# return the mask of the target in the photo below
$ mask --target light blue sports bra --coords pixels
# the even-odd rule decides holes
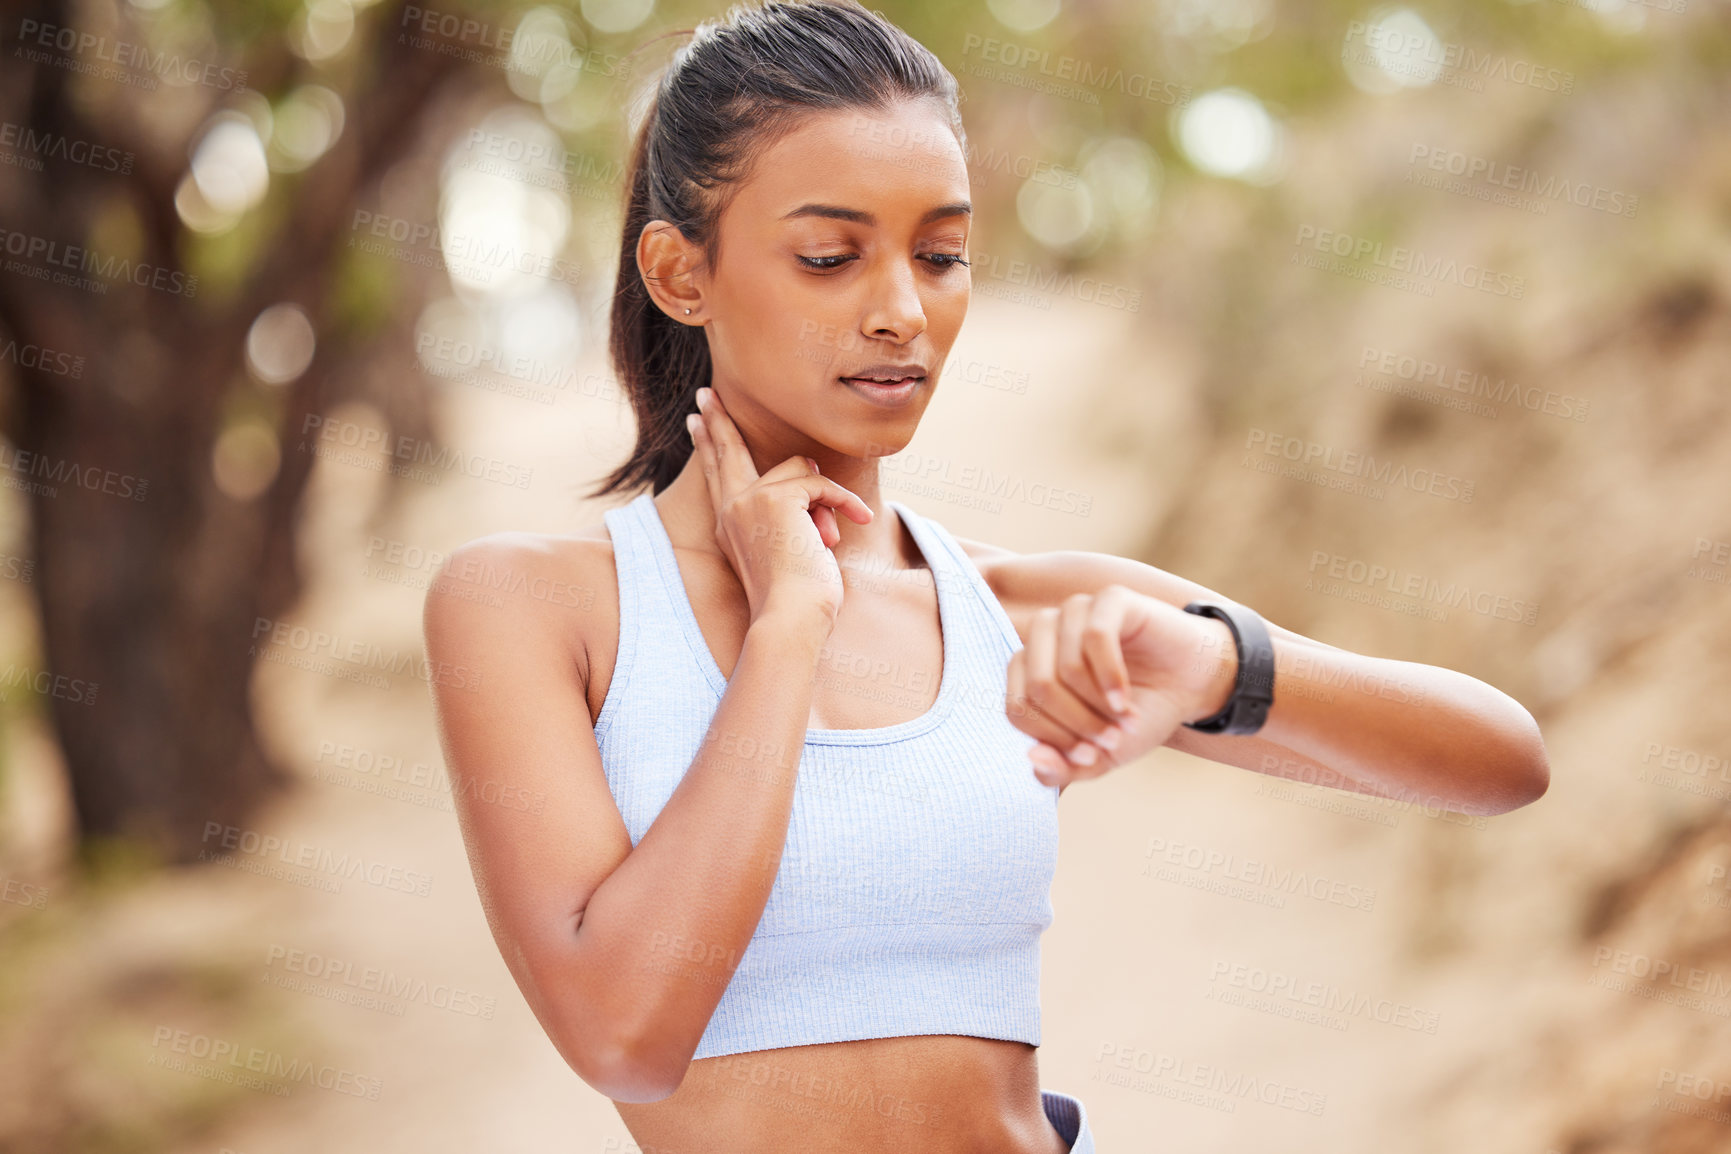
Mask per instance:
[[[959,1034],[1040,1044],[1039,942],[1053,915],[1049,892],[1056,866],[1058,790],[1036,781],[1027,754],[1036,740],[1013,727],[1005,713],[1006,667],[1021,638],[983,577],[947,530],[894,500],[885,501],[910,529],[936,583],[944,653],[936,702],[925,715],[873,729],[808,729],[799,762],[787,843],[764,913],[693,1055],[696,1059],[765,1049],[889,1036]],[[602,515],[612,539],[620,591],[620,641],[609,691],[594,728],[608,784],[635,848],[697,755],[727,684],[698,627],[667,533],[649,492]],[[846,656],[825,651],[816,676]],[[765,764],[786,773],[785,756]]]

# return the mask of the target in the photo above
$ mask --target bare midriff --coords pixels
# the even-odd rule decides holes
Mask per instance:
[[[615,1103],[642,1154],[906,1154],[1063,1154],[1069,1149],[1042,1109],[1035,1048],[1025,1043],[956,1035],[916,1035],[772,1049],[693,1061],[677,1092],[656,1103]]]

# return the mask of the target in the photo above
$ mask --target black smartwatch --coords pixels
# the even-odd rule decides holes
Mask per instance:
[[[1274,664],[1272,643],[1265,624],[1259,615],[1245,606],[1229,603],[1193,601],[1184,606],[1184,611],[1223,620],[1232,633],[1237,652],[1237,673],[1232,693],[1222,708],[1207,718],[1182,724],[1200,732],[1248,735],[1257,732],[1263,725],[1273,700]]]

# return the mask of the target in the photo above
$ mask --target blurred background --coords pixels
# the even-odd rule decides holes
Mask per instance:
[[[961,534],[1024,552],[1073,547],[1129,555],[1204,583],[1302,633],[1370,654],[1459,668],[1514,695],[1538,717],[1553,761],[1551,792],[1535,806],[1486,820],[1274,779],[1165,751],[1064,795],[1055,923],[1044,941],[1042,1084],[1081,1096],[1104,1151],[1588,1153],[1731,1149],[1731,7],[1720,0],[1492,0],[1379,7],[1364,0],[878,0],[961,80],[975,214],[972,310],[915,442],[883,463],[885,492]],[[418,612],[450,549],[497,529],[560,533],[600,520],[586,490],[627,455],[634,424],[604,357],[628,129],[681,33],[723,6],[663,0],[403,5],[381,0],[34,0],[0,16],[0,1150],[11,1152],[636,1151],[610,1103],[570,1073],[528,1013],[490,939],[468,870],[433,726]]]

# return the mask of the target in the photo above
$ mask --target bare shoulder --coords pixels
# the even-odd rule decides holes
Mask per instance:
[[[430,658],[456,661],[479,658],[478,648],[515,643],[512,652],[522,652],[521,643],[534,639],[553,643],[573,660],[583,680],[587,682],[589,644],[596,628],[618,610],[612,543],[604,523],[600,519],[563,534],[503,531],[472,539],[450,552],[428,590],[423,612],[423,625]]]

